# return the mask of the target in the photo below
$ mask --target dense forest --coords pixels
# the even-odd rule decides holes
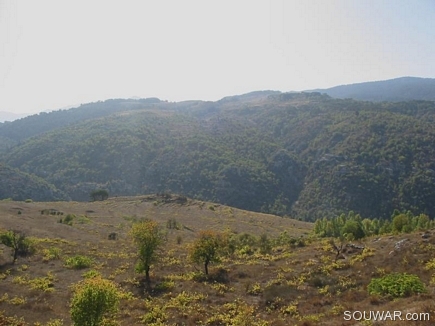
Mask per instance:
[[[427,100],[435,101],[435,79],[429,78],[407,77],[401,77],[399,78],[382,81],[367,82],[348,85],[337,86],[327,89],[320,89],[315,91],[324,93],[335,98],[351,98],[359,100],[372,101],[392,101]]]
[[[245,209],[292,216],[304,220],[313,221],[319,218],[337,216],[351,210],[365,218],[389,218],[394,210],[435,216],[435,149],[433,145],[435,141],[435,103],[431,101],[383,102],[369,102],[350,99],[335,99],[320,93],[283,93],[271,91],[261,91],[238,96],[228,97],[216,102],[190,101],[175,103],[153,99],[131,100],[117,99],[83,105],[77,108],[36,115],[0,125],[0,159],[3,171],[0,188],[1,198],[45,200],[89,200],[89,194],[95,189],[106,189],[111,196],[169,192],[178,193],[194,198],[213,201]],[[31,192],[10,190],[12,186],[25,189],[30,185],[23,179],[17,179],[15,175],[24,175],[39,181],[40,187],[49,187],[52,191]]]

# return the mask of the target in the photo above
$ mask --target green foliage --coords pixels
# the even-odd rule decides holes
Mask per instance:
[[[24,256],[29,255],[35,252],[34,242],[27,238],[25,234],[19,231],[10,230],[0,234],[0,242],[6,246],[12,249],[13,262],[14,264],[19,256]]]
[[[75,109],[39,115],[0,125],[0,137],[16,145],[4,148],[0,170],[1,179],[0,198],[43,200],[65,198],[76,200],[88,200],[92,189],[106,189],[116,195],[131,195],[169,191],[204,200],[209,200],[249,210],[261,211],[313,221],[324,217],[331,218],[352,210],[357,214],[369,218],[388,219],[393,209],[435,217],[435,163],[430,158],[435,156],[435,149],[432,145],[435,141],[435,112],[433,102],[416,101],[393,103],[378,103],[360,102],[349,99],[334,99],[318,93],[278,94],[267,92],[232,98],[215,102],[169,103],[157,101],[114,100],[88,104]],[[126,110],[130,114],[118,114]]]
[[[119,291],[114,283],[100,277],[94,277],[85,279],[74,286],[74,293],[71,304],[71,318],[74,324],[78,326],[97,326],[103,324],[104,319],[112,319],[118,308],[119,298]]]
[[[90,196],[92,200],[92,201],[101,200],[101,201],[106,200],[109,196],[109,194],[107,190],[99,189],[100,190],[95,190],[91,192]]]
[[[67,214],[63,220],[62,217],[59,221],[59,223],[61,223],[71,226],[73,225],[73,220],[75,219],[75,215],[73,214]]]
[[[395,216],[394,217],[392,221],[392,231],[396,233],[403,233],[412,231],[411,219],[409,215],[412,215],[410,214],[399,214]]]
[[[259,242],[260,253],[265,254],[267,254],[271,252],[272,248],[272,243],[267,234],[264,233],[260,235]]]
[[[146,281],[149,285],[150,279],[149,272],[152,264],[156,262],[159,258],[159,254],[158,250],[162,245],[165,239],[164,235],[161,230],[157,222],[149,220],[144,221],[133,224],[130,233],[137,248],[138,262],[136,266],[136,271],[140,273],[145,272]]]
[[[392,223],[388,220],[370,219],[366,218],[362,220],[360,216],[351,211],[347,216],[344,214],[331,218],[326,218],[320,219],[315,222],[313,232],[320,237],[342,237],[348,240],[360,239],[366,236],[390,233],[407,233],[419,230],[426,230],[433,227],[434,223],[427,215],[423,214],[415,216],[409,211],[402,213],[396,210],[395,211],[392,216]]]
[[[82,274],[83,277],[86,278],[90,278],[101,277],[101,273],[98,271],[94,269],[92,269]]]
[[[4,164],[5,163],[0,163],[0,178],[3,182],[0,186],[0,199],[7,199],[19,201],[24,201],[28,203],[32,202],[32,200],[36,201],[53,200],[70,200],[69,196],[62,191],[58,189],[51,183],[33,174],[24,172]]]
[[[365,235],[361,222],[356,220],[347,220],[343,226],[340,231],[342,235],[348,239],[349,240],[355,240],[363,238]]]
[[[0,325],[15,326],[26,326],[27,323],[26,323],[22,317],[21,318],[15,317],[11,317],[5,316],[3,311],[0,311]]]
[[[386,295],[394,298],[411,296],[412,295],[426,292],[425,286],[424,284],[417,275],[410,274],[404,273],[391,273],[393,274],[388,274],[380,278],[373,278],[368,286],[368,292],[372,295],[376,294],[381,295]]]
[[[65,264],[68,268],[77,269],[81,269],[90,267],[94,261],[89,257],[81,255],[76,255],[71,257],[70,257],[65,260]]]
[[[60,259],[61,253],[62,255],[62,251],[60,248],[56,247],[50,247],[50,248],[42,250],[43,256],[43,261],[45,262],[53,260]]]
[[[166,227],[169,229],[173,229],[178,230],[182,228],[181,224],[179,223],[178,222],[175,218],[170,218],[167,220]]]
[[[54,290],[54,286],[53,282],[55,281],[55,276],[50,272],[48,272],[46,277],[39,277],[31,279],[24,277],[18,276],[13,279],[13,283],[30,285],[30,288],[34,290],[41,290],[45,292],[53,292]]]
[[[208,265],[213,262],[220,262],[220,259],[224,252],[225,243],[224,236],[220,233],[213,231],[209,230],[205,230],[200,232],[200,233],[193,245],[190,252],[190,256],[193,262],[198,263],[204,264],[204,270],[206,275],[208,275]]]

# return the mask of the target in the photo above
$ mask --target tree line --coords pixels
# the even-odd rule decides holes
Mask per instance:
[[[315,222],[313,231],[315,235],[322,237],[330,237],[343,238],[349,240],[357,240],[368,236],[395,233],[409,233],[415,231],[423,231],[435,227],[435,221],[430,219],[428,215],[425,214],[413,215],[411,211],[401,212],[395,209],[390,219],[383,219],[373,218],[375,219],[363,218],[351,210],[348,214],[342,214],[332,218],[324,218],[320,219]]]

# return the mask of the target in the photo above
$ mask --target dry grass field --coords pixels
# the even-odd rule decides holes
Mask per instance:
[[[0,201],[0,230],[17,230],[23,232],[35,242],[36,252],[32,255],[20,258],[12,265],[11,249],[0,244],[0,325],[71,325],[70,306],[73,285],[95,272],[117,284],[122,295],[119,310],[111,325],[278,325],[381,325],[377,322],[361,322],[344,319],[344,311],[398,311],[416,313],[428,313],[432,321],[410,322],[386,321],[382,325],[434,325],[435,320],[433,272],[427,263],[435,256],[435,235],[429,235],[424,240],[419,233],[368,238],[345,249],[339,260],[327,239],[316,239],[311,236],[312,224],[266,214],[245,211],[221,205],[187,199],[175,195],[167,196],[150,195],[137,197],[120,197],[98,202],[26,202]],[[157,221],[166,233],[166,241],[160,255],[160,261],[151,267],[151,289],[145,289],[143,275],[135,273],[136,249],[129,233],[132,224],[146,218]],[[210,265],[210,276],[203,275],[203,266],[190,262],[189,249],[201,230],[213,230],[245,242],[217,263]],[[368,294],[367,286],[372,279],[393,272],[405,272],[418,275],[426,286],[426,292],[398,299]],[[73,268],[70,263],[77,254],[90,258],[90,266],[85,268]],[[259,250],[258,239],[266,233],[270,246],[266,252]],[[72,218],[71,225],[63,223],[69,214]],[[109,235],[115,233],[117,238],[109,240]]]

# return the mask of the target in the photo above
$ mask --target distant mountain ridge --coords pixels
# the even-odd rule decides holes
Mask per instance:
[[[9,112],[4,111],[0,111],[0,123],[2,123],[8,121],[10,122],[24,117],[28,116],[28,114],[20,114]]]
[[[89,193],[96,189],[106,189],[114,196],[170,192],[250,210],[291,216],[310,221],[326,216],[332,216],[353,210],[365,217],[389,217],[394,209],[406,210],[435,216],[435,188],[434,142],[435,102],[430,101],[386,102],[379,103],[358,101],[351,99],[335,99],[320,93],[287,93],[264,91],[229,97],[216,102],[206,101],[163,102],[157,99],[140,100],[119,99],[87,104],[74,109],[36,115],[6,124],[0,124],[0,162],[15,170],[7,170],[0,181],[1,194],[5,198],[41,198],[37,193],[9,195],[11,187],[26,189],[26,182],[13,183],[21,172],[45,180],[49,186],[39,185],[31,188],[49,187],[74,200],[89,200]],[[47,201],[54,199],[49,191],[41,191]]]
[[[341,85],[326,89],[317,89],[312,91],[324,93],[334,98],[351,98],[359,100],[379,102],[386,101],[392,101],[396,102],[414,100],[424,100],[435,101],[435,78],[401,77],[399,78],[382,81],[365,82],[346,85]]]

